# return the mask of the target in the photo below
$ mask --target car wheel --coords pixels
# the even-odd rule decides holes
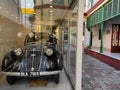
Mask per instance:
[[[13,76],[6,76],[6,78],[7,82],[11,85],[15,84],[17,80],[17,77]]]
[[[55,83],[58,84],[59,84],[59,74],[56,74],[54,77]]]

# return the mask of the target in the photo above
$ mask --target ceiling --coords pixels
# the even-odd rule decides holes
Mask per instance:
[[[35,14],[34,12],[35,16],[35,22],[33,23],[38,24],[45,24],[52,25],[59,24],[64,20],[68,18],[67,15],[69,14],[67,13],[73,10],[73,6],[72,6],[75,2],[76,0],[34,0],[35,6]],[[69,3],[67,2],[69,1]]]

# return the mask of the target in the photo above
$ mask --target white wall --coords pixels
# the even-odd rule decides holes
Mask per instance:
[[[99,33],[100,25],[95,25],[92,29],[93,33],[93,37],[92,44],[93,47],[99,47],[100,46]]]
[[[111,37],[112,25],[109,23],[105,23],[105,26],[103,34],[103,49],[108,50],[110,50],[111,46]],[[99,33],[100,28],[100,24],[98,25],[97,25],[92,28],[93,34],[93,41],[92,39],[93,43],[92,41],[92,47],[95,48],[99,49],[100,47]]]
[[[89,32],[87,28],[85,28],[85,32],[84,39],[84,48],[88,47],[89,46],[90,36],[90,30]],[[86,25],[85,24],[85,26],[86,26]]]
[[[105,25],[103,39],[103,45],[104,49],[106,49],[110,51],[111,47],[111,38],[112,28],[112,24],[108,22],[105,22]]]

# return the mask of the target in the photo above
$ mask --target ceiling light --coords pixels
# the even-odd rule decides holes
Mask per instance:
[[[14,17],[17,19],[18,19],[18,17]]]
[[[50,10],[51,13],[54,11]]]
[[[50,14],[51,17],[53,14]]]
[[[50,6],[50,8],[53,8],[53,6]]]
[[[49,0],[52,2],[54,0]]]
[[[36,19],[39,20],[39,18]]]

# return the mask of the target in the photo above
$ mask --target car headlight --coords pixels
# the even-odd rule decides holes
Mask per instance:
[[[53,50],[49,48],[46,50],[46,54],[49,56],[51,56],[53,54]]]
[[[20,56],[22,54],[22,50],[23,49],[19,48],[14,50],[15,54],[15,55]]]

